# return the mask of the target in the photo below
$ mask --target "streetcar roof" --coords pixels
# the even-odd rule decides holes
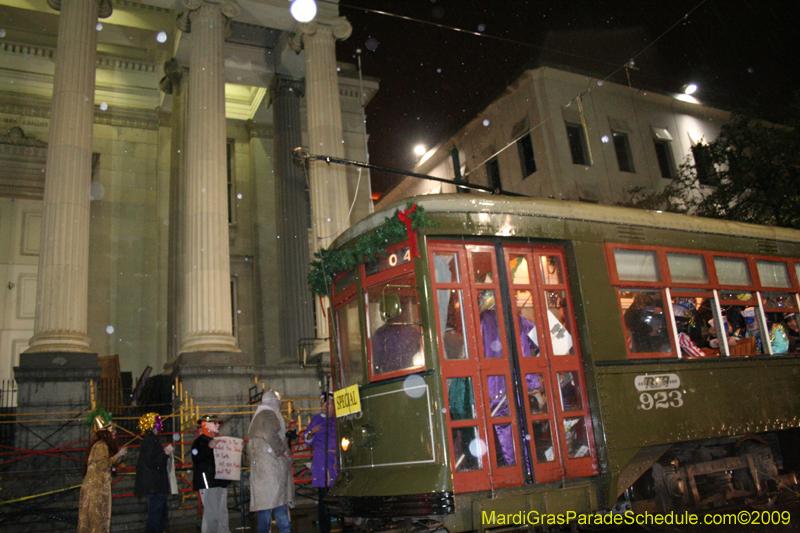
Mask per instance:
[[[800,231],[776,226],[768,226],[649,210],[543,198],[515,197],[472,193],[468,194],[433,194],[410,197],[393,203],[381,210],[370,215],[345,231],[334,243],[335,247],[342,246],[351,240],[384,224],[386,217],[391,215],[396,209],[404,210],[408,201],[422,206],[427,214],[446,213],[475,214],[479,213],[536,217],[641,227],[678,230],[694,233],[712,234],[791,242],[800,242]],[[434,228],[426,232],[436,233]]]

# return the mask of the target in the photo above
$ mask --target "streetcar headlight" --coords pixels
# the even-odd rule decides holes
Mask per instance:
[[[341,440],[341,446],[343,451],[347,451],[350,445],[350,440],[345,437],[344,436]]]

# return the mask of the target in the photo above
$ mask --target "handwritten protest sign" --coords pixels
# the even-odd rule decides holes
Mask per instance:
[[[231,480],[239,480],[241,471],[241,458],[245,440],[233,437],[215,437],[216,445],[214,449],[214,453],[216,466],[216,479]]]

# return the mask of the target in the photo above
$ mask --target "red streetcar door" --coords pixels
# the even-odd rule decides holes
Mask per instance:
[[[505,263],[508,275],[511,301],[516,319],[515,326],[522,401],[527,421],[526,430],[536,483],[568,478],[586,477],[597,474],[598,469],[584,376],[571,295],[566,272],[563,248],[556,246],[505,245],[504,249]]]
[[[524,458],[519,443],[520,435],[505,333],[501,290],[498,279],[496,256],[493,246],[440,243],[431,243],[429,247],[439,339],[443,383],[447,397],[450,449],[456,493],[523,485]]]
[[[597,474],[597,465],[576,331],[562,249],[558,247],[538,247],[507,245],[502,254],[492,245],[430,241],[429,252],[442,374],[448,418],[448,442],[451,454],[455,493],[523,485],[525,478],[526,462],[531,462],[536,483]],[[509,350],[508,331],[514,331],[514,348]],[[519,354],[515,362],[510,359],[513,352]],[[514,382],[520,390],[515,395]]]

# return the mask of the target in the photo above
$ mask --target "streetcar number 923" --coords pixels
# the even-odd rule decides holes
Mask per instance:
[[[674,391],[660,391],[652,394],[647,392],[639,394],[640,408],[646,410],[656,409],[677,408],[683,406],[683,401],[681,391],[672,390]]]

